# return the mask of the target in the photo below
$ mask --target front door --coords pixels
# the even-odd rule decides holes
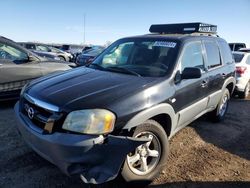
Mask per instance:
[[[174,97],[173,106],[175,110],[178,115],[178,126],[182,126],[191,120],[200,113],[205,110],[207,103],[207,94],[206,94],[208,87],[208,82],[204,64],[204,57],[202,49],[202,45],[200,41],[196,41],[194,42],[190,42],[185,45],[179,62],[179,71],[181,72],[187,67],[194,67],[202,69],[202,74],[201,78],[191,79],[182,79],[179,83],[175,84],[175,88],[176,92]]]
[[[18,90],[22,88],[26,83],[32,79],[37,78],[42,76],[41,67],[40,69],[40,64],[36,62],[29,62],[28,60],[28,56],[26,53],[19,50],[7,44],[3,43],[0,42],[0,92],[10,91],[14,90]]]

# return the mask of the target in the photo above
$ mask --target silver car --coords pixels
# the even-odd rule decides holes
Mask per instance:
[[[15,98],[18,96],[21,89],[25,84],[36,78],[56,72],[59,72],[71,69],[68,63],[60,63],[56,61],[48,61],[38,56],[22,47],[13,41],[6,38],[0,36],[0,100],[10,99],[11,98]]]
[[[245,98],[248,96],[250,88],[250,53],[242,52],[233,52],[234,60],[235,58],[236,68],[236,81],[235,94],[239,94],[237,95],[241,98]]]
[[[64,61],[71,61],[73,58],[74,57],[70,54],[59,49],[49,46],[45,44],[29,42],[20,42],[19,44],[26,48],[26,49],[31,50],[35,50],[37,52],[46,53],[50,55],[58,58],[59,60]],[[40,55],[39,53],[38,55]]]

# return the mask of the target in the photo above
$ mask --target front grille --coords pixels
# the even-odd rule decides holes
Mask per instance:
[[[57,128],[58,130],[58,123],[62,121],[62,119],[61,119],[63,115],[60,113],[51,111],[38,106],[32,103],[23,97],[21,100],[20,105],[20,112],[32,122],[32,124],[43,131],[43,133],[49,134],[53,133]]]

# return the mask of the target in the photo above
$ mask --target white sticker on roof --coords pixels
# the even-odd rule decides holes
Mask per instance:
[[[156,41],[153,45],[153,46],[166,47],[171,48],[175,48],[176,44],[175,42],[160,41]]]

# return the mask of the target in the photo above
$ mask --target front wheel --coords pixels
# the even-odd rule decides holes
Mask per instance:
[[[153,120],[147,120],[146,122],[140,125],[136,128],[134,132],[133,137],[138,138],[148,138],[149,140],[148,142],[138,147],[132,152],[127,155],[121,174],[125,180],[125,181],[130,182],[139,182],[137,181],[151,182],[155,177],[159,175],[160,172],[166,163],[167,158],[169,150],[168,138],[165,131],[161,125],[157,122]]]
[[[230,99],[230,94],[228,89],[226,88],[218,104],[216,109],[211,112],[210,111],[210,116],[214,122],[219,122],[223,120],[224,120],[226,112],[227,112],[229,99]]]

